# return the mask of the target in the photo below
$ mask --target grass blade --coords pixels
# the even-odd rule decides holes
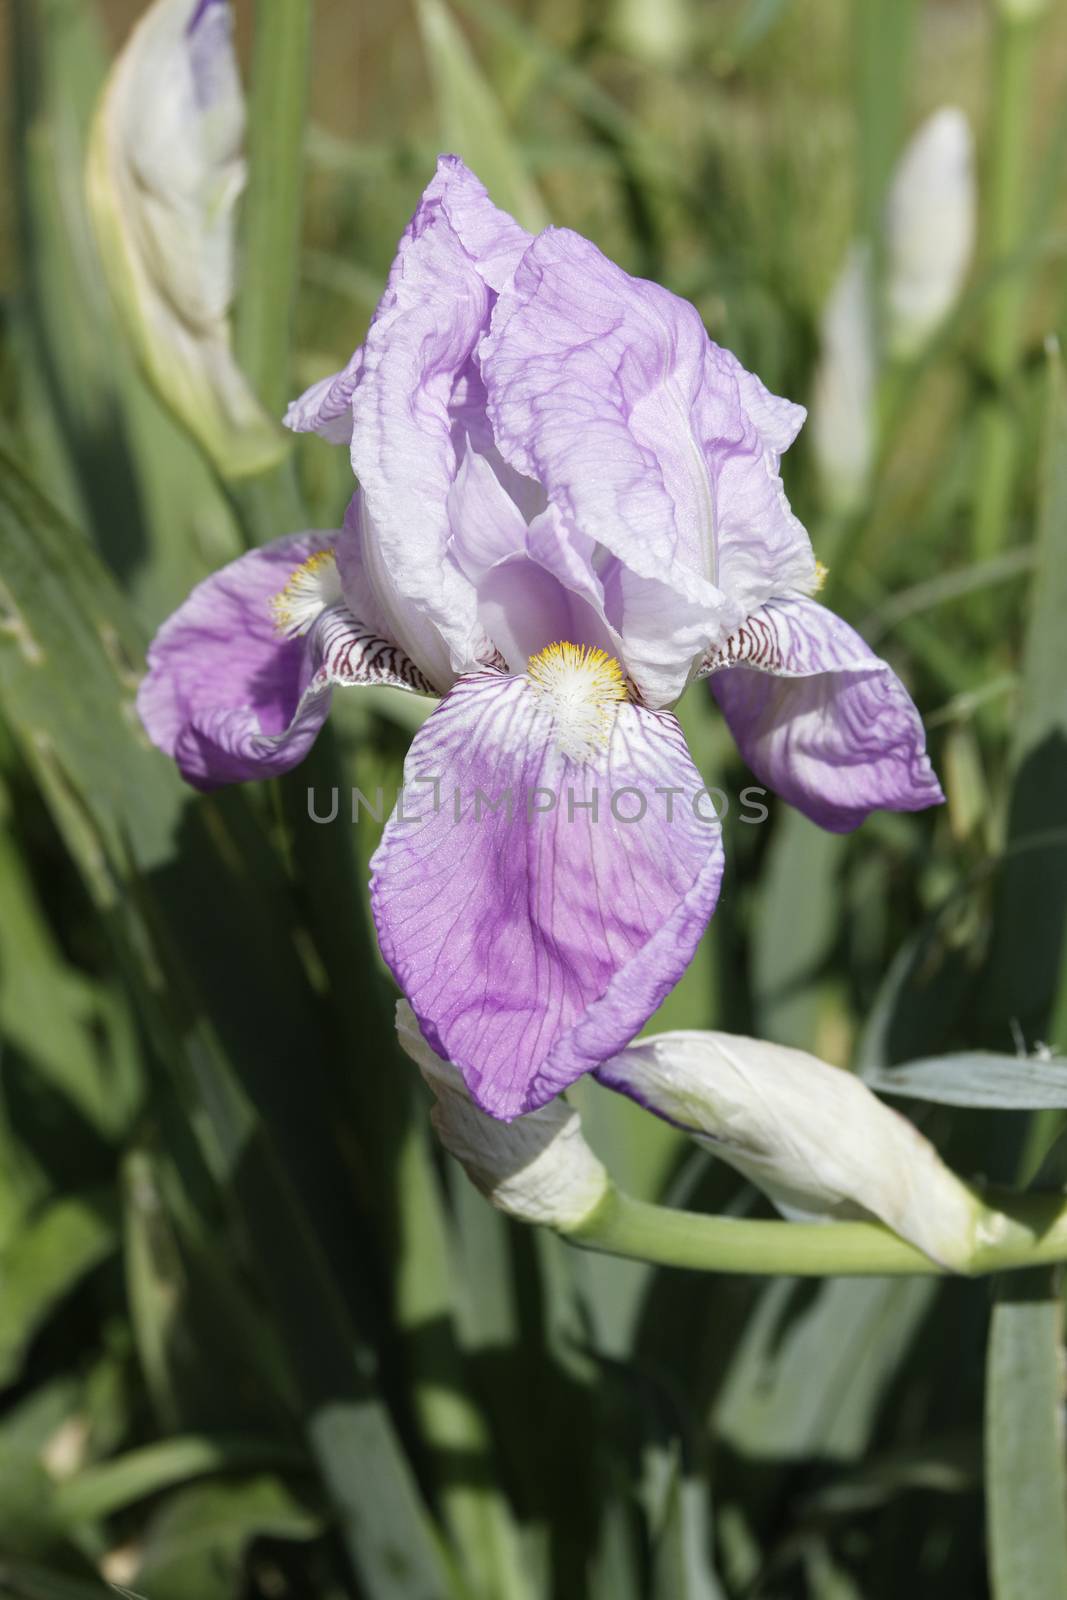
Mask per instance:
[[[30,1340],[55,1307],[83,1277],[115,1251],[117,1239],[113,1204],[109,1195],[69,1196],[55,1200],[9,1242],[0,1260],[0,1388],[16,1379]]]
[[[993,1314],[987,1360],[986,1485],[993,1600],[1059,1600],[1067,1591],[1067,1474],[1064,1463],[1062,1349],[1062,1310],[1054,1276],[1042,1271],[1004,1280]]]

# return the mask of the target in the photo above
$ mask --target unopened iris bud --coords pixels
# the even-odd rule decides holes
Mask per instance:
[[[565,1233],[588,1221],[612,1188],[606,1169],[584,1140],[579,1115],[559,1098],[508,1123],[492,1118],[475,1106],[457,1068],[438,1057],[422,1037],[409,1004],[402,1001],[397,1006],[397,1031],[402,1048],[414,1060],[436,1099],[430,1117],[443,1146],[462,1164],[472,1182],[498,1209],[524,1222],[549,1226]]]
[[[820,352],[810,410],[812,446],[826,504],[834,511],[847,514],[863,503],[875,453],[875,393],[877,374],[870,281],[870,255],[865,246],[853,245],[825,305],[820,322]]]
[[[888,352],[902,359],[919,353],[956,302],[969,267],[975,242],[976,204],[973,139],[965,114],[956,107],[942,107],[924,122],[907,147],[893,176],[886,209],[886,337]]]
[[[105,270],[117,311],[150,383],[228,477],[260,471],[284,455],[285,439],[263,410],[232,355],[229,314],[233,296],[236,204],[246,178],[242,153],[244,104],[231,41],[232,20],[227,0],[156,0],[136,25],[112,69],[96,112],[90,143],[87,176],[91,212]]]
[[[690,1134],[759,1187],[786,1216],[805,1219],[876,1218],[942,1265],[962,1267],[968,1259],[983,1212],[978,1199],[940,1160],[932,1146],[911,1123],[879,1101],[859,1079],[804,1052],[770,1043],[720,1033],[674,1032],[634,1043],[598,1069],[599,1082],[623,1093]]]

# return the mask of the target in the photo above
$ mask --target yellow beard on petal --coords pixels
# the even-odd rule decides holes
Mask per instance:
[[[295,569],[283,590],[271,598],[269,602],[276,630],[287,637],[298,637],[306,632],[326,607],[342,600],[342,588],[333,550],[322,550],[311,555]]]
[[[556,743],[563,754],[577,760],[588,760],[606,745],[611,733],[617,706],[628,698],[626,681],[619,662],[602,650],[560,641],[549,645],[527,660],[527,680],[544,702],[554,719]]]

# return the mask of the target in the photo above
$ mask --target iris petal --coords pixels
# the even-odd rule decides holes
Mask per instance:
[[[584,539],[617,560],[609,620],[625,639],[626,665],[649,704],[664,705],[678,698],[705,649],[773,594],[812,583],[815,567],[807,535],[790,511],[778,475],[778,456],[798,428],[803,412],[769,394],[733,357],[709,341],[696,308],[657,285],[629,277],[590,242],[567,230],[549,228],[531,244],[499,298],[480,356],[490,418],[499,450],[516,470],[541,482],[572,537]]]
[[[917,709],[897,676],[841,618],[811,600],[774,601],[760,609],[708,660],[704,669],[744,759],[758,777],[817,823],[832,831],[851,831],[874,809],[917,810],[944,800],[925,749],[925,737]]]
[[[393,645],[359,623],[343,604],[325,608],[305,636],[287,636],[278,630],[272,601],[286,586],[296,568],[321,551],[334,549],[333,532],[292,535],[244,555],[201,583],[159,630],[148,651],[148,672],[138,692],[138,711],[153,742],[174,758],[187,782],[206,791],[227,783],[277,775],[297,765],[307,753],[328,714],[332,685],[391,686],[431,693],[419,670]]]
[[[544,1103],[635,1035],[687,966],[717,899],[723,864],[720,830],[706,804],[692,804],[702,787],[674,717],[622,703],[601,752],[586,763],[564,757],[556,746],[553,717],[525,678],[461,679],[416,736],[408,756],[403,803],[391,819],[372,865],[372,904],[383,953],[432,1047],[458,1067],[480,1107],[506,1120]]]

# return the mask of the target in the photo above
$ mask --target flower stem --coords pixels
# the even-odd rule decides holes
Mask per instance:
[[[243,204],[242,259],[236,333],[237,351],[241,366],[269,412],[278,413],[289,397],[291,326],[298,279],[303,203],[303,150],[311,34],[311,0],[263,0],[257,9],[250,88],[247,145],[250,178]]]
[[[608,1254],[694,1270],[753,1275],[823,1276],[861,1276],[946,1275],[950,1272],[880,1224],[872,1222],[795,1223],[705,1216],[650,1204],[615,1190],[580,1226],[564,1235],[571,1243]],[[990,1193],[978,1210],[973,1238],[950,1269],[969,1277],[1067,1260],[1067,1200],[1060,1194]]]
[[[1018,428],[1012,405],[1011,386],[1016,372],[1027,282],[1022,263],[1000,275],[988,298],[982,364],[992,389],[980,412],[974,509],[974,552],[977,560],[997,553],[1004,541],[1018,449]],[[986,260],[993,267],[1008,260],[1023,247],[1028,202],[1029,127],[1038,26],[1035,16],[1013,14],[1008,7],[999,14],[994,41],[995,69],[986,226]]]
[[[293,318],[298,285],[304,190],[303,156],[311,38],[311,0],[262,0],[256,11],[249,102],[247,145],[249,176],[242,209],[241,268],[235,318],[235,346],[239,364],[270,415],[280,417],[293,392],[290,368]],[[304,520],[292,455],[270,470],[234,486],[239,519],[254,544],[298,528]]]

